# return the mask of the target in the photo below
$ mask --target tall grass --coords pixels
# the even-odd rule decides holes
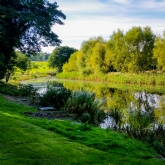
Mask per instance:
[[[165,74],[149,73],[131,74],[133,73],[121,73],[115,72],[117,73],[101,74],[95,74],[83,76],[78,73],[74,72],[70,72],[66,73],[61,73],[56,75],[57,78],[71,79],[80,80],[95,81],[104,82],[108,82],[122,84],[147,85],[165,85]]]
[[[71,91],[66,89],[67,88],[61,87],[50,88],[49,85],[47,91],[45,94],[44,93],[42,97],[40,97],[40,102],[39,100],[40,105],[45,106],[52,106],[58,110],[64,107],[67,101],[71,94]]]
[[[143,112],[140,110],[135,110],[130,112],[129,115],[130,113],[128,120],[124,121],[124,112],[117,108],[113,108],[115,109],[110,109],[108,113],[113,119],[115,123],[114,127],[111,129],[114,129],[118,131],[123,131],[127,133],[130,137],[146,142],[152,145],[158,152],[159,153],[165,157],[165,130],[164,125],[154,120],[154,114],[148,114],[148,112]]]
[[[56,78],[63,79],[67,79],[80,80],[78,79],[82,80],[84,78],[81,76],[80,75],[78,72],[68,72],[70,73],[66,72],[62,72],[64,73],[58,73],[56,74]]]
[[[88,122],[95,125],[99,125],[104,120],[106,116],[104,110],[102,108],[102,103],[104,103],[98,100],[95,100],[95,95],[94,93],[90,93],[86,91],[74,91],[71,96],[68,100],[67,105],[67,109],[69,112],[77,115],[77,117],[79,117],[82,122]]]
[[[159,156],[155,150],[149,145],[138,140],[129,138],[127,134],[120,134],[116,132],[108,130],[104,130],[97,127],[93,127],[89,130],[83,130],[81,124],[78,124],[72,121],[62,120],[53,120],[34,118],[25,116],[23,112],[30,111],[31,113],[36,112],[36,109],[30,107],[24,106],[20,104],[11,102],[7,100],[0,95],[0,106],[1,104],[0,113],[0,163],[2,165],[37,165],[35,164],[44,165],[91,165],[114,165],[118,164],[127,165],[140,165],[138,164],[147,165],[156,165],[154,164],[164,165],[165,162],[158,157]]]

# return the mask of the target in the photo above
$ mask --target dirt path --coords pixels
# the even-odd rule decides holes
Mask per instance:
[[[74,119],[74,115],[72,114],[71,116],[70,114],[65,112],[66,111],[39,111],[37,112],[24,112],[24,114],[32,117],[46,118],[51,119],[71,119],[69,120],[73,119],[72,120]],[[2,96],[11,101],[17,103],[25,105],[38,109],[38,107],[34,105],[32,105],[30,101],[25,97],[15,96],[11,96],[3,94],[1,94]]]
[[[1,94],[2,96],[6,98],[6,99],[11,101],[14,102],[19,103],[24,105],[28,105],[28,106],[36,108],[36,107],[31,104],[29,100],[25,97],[16,96],[12,96],[4,94]]]

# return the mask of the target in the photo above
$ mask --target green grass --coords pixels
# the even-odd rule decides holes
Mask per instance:
[[[56,75],[57,78],[66,79],[83,80],[90,81],[107,82],[121,84],[125,84],[142,85],[165,85],[165,74],[147,73],[134,74],[132,73],[120,73],[118,72],[106,74],[93,74],[86,76],[88,75],[83,76],[75,72],[70,72],[66,73],[60,73]]]
[[[0,165],[37,165],[35,164],[43,165],[77,165],[86,165],[90,164],[99,165],[114,165],[118,164],[133,165],[139,164],[143,165],[153,165],[157,164],[161,165],[165,164],[165,161],[158,159],[156,151],[147,144],[141,142],[137,140],[129,138],[126,134],[122,134],[108,130],[104,130],[100,128],[95,127],[91,127],[91,129],[84,131],[84,130],[81,124],[78,124],[72,121],[60,120],[53,120],[34,118],[29,117],[24,115],[25,111],[35,112],[36,110],[32,108],[15,103],[11,102],[0,96]]]
[[[14,74],[10,80],[11,83],[13,80],[16,81],[20,81],[27,80],[35,78],[44,77],[52,75],[54,75],[56,70],[54,69],[50,69],[48,66],[48,62],[46,61],[36,61],[34,62],[33,60],[32,65],[32,69],[22,72],[24,71],[21,71],[18,67],[16,70]]]

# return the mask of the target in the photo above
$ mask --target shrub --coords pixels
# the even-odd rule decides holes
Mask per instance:
[[[20,93],[17,86],[15,85],[10,84],[1,82],[0,85],[0,93],[5,94],[11,95],[12,96],[16,96],[20,95]]]
[[[97,125],[104,120],[106,116],[104,111],[101,108],[102,105],[100,101],[96,100],[98,101],[95,100],[95,95],[94,93],[90,93],[86,91],[74,91],[71,96],[68,100],[67,105],[67,109],[69,112],[70,113],[76,114],[79,119],[83,122],[87,122],[87,121],[91,124]]]
[[[122,112],[119,108],[115,107],[111,109],[108,111],[108,116],[112,117],[115,123],[114,125],[113,123],[113,129],[116,129],[114,130],[119,129],[120,130],[121,129],[123,114]]]
[[[32,86],[34,85],[30,84],[26,85],[21,84],[17,87],[19,88],[19,92],[21,96],[25,96],[28,97],[29,101],[33,104],[34,104],[34,105],[39,103],[39,95],[37,91],[39,89]]]
[[[44,96],[40,98],[40,104],[44,106],[52,106],[57,109],[60,109],[64,107],[68,99],[71,94],[71,91],[66,89],[67,88],[61,87],[54,87],[56,88],[52,88],[48,89],[48,91],[43,95]]]
[[[18,87],[19,89],[20,95],[23,96],[27,96],[28,97],[37,95],[37,91],[38,89],[33,87],[33,85],[31,84],[25,85],[21,84],[20,83]]]
[[[64,84],[56,81],[48,81],[47,84],[47,88],[52,87],[65,87],[62,85]]]
[[[90,126],[87,120],[86,122],[82,123],[81,127],[79,128],[83,131],[91,130],[91,128],[92,130],[91,125]]]

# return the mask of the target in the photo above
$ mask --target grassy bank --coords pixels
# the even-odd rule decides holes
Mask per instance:
[[[143,85],[165,85],[165,74],[149,73],[134,74],[128,73],[120,73],[116,72],[116,73],[103,74],[99,74],[85,75],[85,76],[78,74],[80,73],[73,72],[69,72],[67,73],[60,73],[56,75],[57,78],[64,79],[81,80],[94,81],[103,82],[107,82],[121,84],[126,84]]]
[[[57,164],[64,165],[72,165],[77,164],[81,165],[92,164],[96,165],[97,164],[106,165],[125,164],[127,165],[132,164],[146,164],[153,165],[157,164],[162,165],[165,163],[164,161],[160,159],[155,150],[150,147],[149,145],[133,139],[129,138],[127,135],[114,132],[109,130],[105,130],[95,127],[90,127],[70,121],[54,119],[55,120],[37,118],[33,118],[25,115],[24,112],[35,112],[36,110],[32,108],[8,101],[4,97],[0,96],[0,165],[7,165],[24,164],[31,165],[35,164],[46,165],[46,164],[53,165]]]
[[[31,65],[31,68],[27,69],[29,70],[23,71],[18,68],[16,68],[16,69],[10,80],[10,82],[13,81],[22,81],[36,78],[50,76],[54,76],[56,71],[55,69],[50,69],[48,66],[48,62],[46,61],[35,61],[35,62],[33,61]]]

